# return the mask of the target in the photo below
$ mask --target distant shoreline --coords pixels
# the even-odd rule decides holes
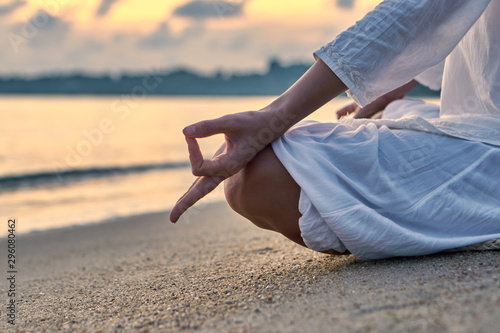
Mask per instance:
[[[75,95],[110,96],[125,95],[141,97],[148,96],[271,96],[280,95],[298,80],[309,68],[311,64],[294,64],[287,66],[282,65],[276,60],[271,60],[266,73],[225,73],[219,72],[212,75],[203,75],[187,69],[179,69],[168,72],[161,71],[137,74],[123,74],[119,77],[112,77],[111,75],[71,74],[45,75],[33,78],[19,77],[0,78],[0,95]],[[420,85],[415,88],[408,96],[439,97],[439,93]]]

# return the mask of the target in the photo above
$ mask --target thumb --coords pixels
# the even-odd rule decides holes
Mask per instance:
[[[217,134],[224,133],[226,130],[225,121],[221,118],[209,120],[202,121],[188,126],[184,128],[183,133],[186,136],[196,138],[201,138],[211,136]]]

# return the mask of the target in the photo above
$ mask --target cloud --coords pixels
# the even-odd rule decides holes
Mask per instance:
[[[25,48],[25,47],[36,48],[51,48],[63,45],[67,35],[71,29],[71,23],[65,21],[57,17],[51,15],[43,10],[38,10],[27,22],[19,22],[9,27],[9,40],[11,41],[11,45],[16,53]]]
[[[294,21],[288,22],[274,22],[270,20],[251,21],[255,18],[249,14],[238,28],[228,29],[227,24],[219,20],[214,5],[227,4],[211,0],[207,0],[212,12],[207,19],[197,19],[175,16],[157,21],[146,31],[139,29],[124,29],[110,25],[103,29],[90,29],[73,20],[73,13],[62,11],[53,17],[41,11],[36,16],[20,22],[12,22],[4,17],[0,22],[0,51],[1,63],[0,76],[12,73],[25,73],[33,75],[38,73],[86,71],[96,73],[131,71],[141,71],[153,67],[166,68],[189,67],[201,72],[209,73],[217,68],[226,71],[267,71],[267,58],[278,55],[284,64],[296,61],[313,61],[312,52],[333,39],[339,32],[345,30],[361,15],[360,8],[364,10],[367,2],[356,1],[353,10],[342,10],[337,5],[337,0],[329,0],[332,19],[326,16],[315,22],[300,24]],[[19,52],[13,52],[13,46],[7,37],[11,32],[20,37]],[[247,14],[246,3],[238,7],[241,15]],[[182,0],[179,5],[193,2],[193,0]],[[101,0],[92,9],[92,16],[101,2]],[[126,5],[127,1],[120,1],[116,6]],[[14,13],[20,14],[27,6]],[[0,0],[2,4],[13,2]],[[111,10],[120,9],[114,6]]]
[[[198,0],[194,0],[178,7],[174,10],[173,15],[188,18],[199,19],[233,17],[242,15],[244,6],[246,1],[233,2],[218,0],[208,1]]]
[[[27,3],[27,1],[19,0],[15,0],[17,1],[12,1],[9,3],[4,5],[0,5],[0,16],[4,16],[9,14],[26,5]]]
[[[165,48],[174,45],[178,46],[182,44],[193,38],[198,38],[202,36],[204,32],[204,28],[202,23],[192,25],[186,28],[181,32],[176,34],[172,33],[168,22],[161,22],[158,26],[152,33],[146,36],[139,39],[137,45],[141,47],[153,49]]]
[[[96,12],[96,16],[99,17],[103,17],[107,15],[111,9],[119,0],[101,0],[101,2]]]
[[[354,0],[336,0],[337,6],[343,8],[348,9],[352,9],[354,6]]]
[[[249,43],[251,40],[250,36],[246,33],[244,33],[233,39],[233,40],[229,42],[227,46],[228,50],[235,51],[241,51],[248,47]]]
[[[176,42],[167,23],[163,22],[150,34],[139,40],[138,45],[143,47],[150,48],[160,48],[171,44]]]

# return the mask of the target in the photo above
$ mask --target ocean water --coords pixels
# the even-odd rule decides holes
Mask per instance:
[[[129,97],[1,96],[0,101],[0,217],[4,222],[13,217],[17,219],[17,233],[24,233],[102,221],[118,217],[169,210],[194,180],[190,172],[186,145],[181,131],[183,127],[200,120],[214,118],[230,113],[262,108],[272,101],[274,97],[148,97],[135,100]],[[341,98],[329,103],[308,118],[322,121],[336,121],[335,111],[351,101]],[[222,136],[215,136],[199,142],[207,156],[211,156],[222,142]],[[222,186],[202,201],[224,200]],[[0,227],[0,235],[5,235],[8,230]]]

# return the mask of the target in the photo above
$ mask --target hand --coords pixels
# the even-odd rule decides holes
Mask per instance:
[[[265,108],[260,111],[253,111],[234,114],[211,120],[203,121],[185,128],[184,133],[187,142],[193,174],[199,177],[179,200],[171,211],[170,220],[175,223],[185,211],[199,200],[212,191],[225,179],[239,172],[259,151],[286,132],[289,128],[336,96],[345,91],[346,87],[343,83],[320,58],[296,83]],[[204,159],[196,139],[210,136],[216,134],[225,134],[225,144],[217,152],[211,160]]]
[[[189,156],[193,175],[199,176],[187,191],[178,201],[172,210],[170,216],[170,220],[175,223],[186,210],[217,187],[222,181],[237,173],[261,150],[267,145],[283,134],[286,126],[277,126],[273,128],[269,112],[259,111],[251,111],[224,116],[217,119],[204,121],[188,126],[183,130],[188,146]],[[214,155],[212,159],[204,159],[196,139],[210,136],[215,134],[225,134],[225,142]]]
[[[338,119],[344,116],[348,115],[353,114],[353,118],[371,118],[376,119],[381,115],[381,111],[383,111],[388,103],[384,105],[376,101],[375,101],[362,108],[354,102],[342,108],[336,112]]]
[[[404,98],[406,94],[418,84],[417,80],[413,80],[400,87],[391,91],[380,97],[364,107],[359,106],[355,103],[350,104],[337,111],[337,118],[340,118],[349,114],[354,114],[353,118],[369,118],[376,119],[381,117],[381,114],[388,104],[395,100]]]

